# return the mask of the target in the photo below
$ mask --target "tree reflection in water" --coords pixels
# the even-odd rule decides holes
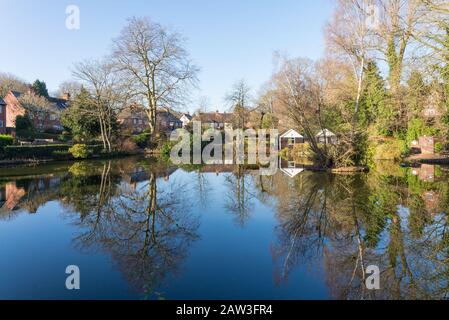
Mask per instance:
[[[162,168],[142,167],[131,173],[131,180],[136,177],[139,183],[125,183],[112,177],[111,162],[106,162],[101,171],[101,178],[97,179],[97,193],[92,193],[83,199],[84,204],[91,203],[90,210],[83,210],[84,214],[78,224],[83,233],[77,236],[74,241],[80,250],[91,250],[97,248],[105,250],[111,254],[118,268],[125,276],[128,282],[139,292],[143,292],[150,296],[168,274],[176,273],[188,253],[188,249],[192,242],[198,239],[197,230],[199,226],[199,219],[191,213],[188,198],[189,194],[184,185],[168,179],[170,168]],[[72,198],[67,203],[76,205],[78,201]],[[165,182],[157,178],[162,176],[166,178]],[[116,167],[114,172],[123,171]]]
[[[276,266],[276,279],[278,283],[288,280],[289,273],[299,264],[316,265],[316,260],[323,256],[327,284],[334,298],[345,299],[413,299],[446,298],[449,292],[448,282],[449,244],[447,230],[448,191],[447,175],[443,175],[438,181],[424,181],[417,176],[403,170],[396,175],[372,173],[367,175],[333,175],[306,173],[296,178],[293,189],[285,179],[276,179],[273,187],[278,197],[277,212],[279,223],[277,229],[278,241],[272,250]],[[366,269],[370,265],[380,266],[381,274],[381,290],[375,291],[365,289]],[[429,200],[429,193],[434,197]]]
[[[235,216],[238,226],[245,226],[248,220],[258,218],[254,213],[256,207],[274,213],[274,236],[272,240],[271,252],[274,262],[275,281],[278,285],[291,280],[291,276],[301,266],[318,273],[328,287],[331,297],[342,299],[414,299],[447,298],[449,293],[449,241],[448,226],[449,190],[447,169],[424,165],[420,168],[404,169],[395,164],[374,170],[367,174],[344,175],[304,172],[292,179],[279,172],[273,176],[262,176],[242,166],[218,167],[193,167],[178,169],[185,171],[178,177],[185,178],[186,184],[177,182],[171,175],[177,168],[146,160],[127,159],[110,161],[79,162],[70,166],[57,165],[37,176],[30,169],[30,175],[19,179],[3,178],[0,182],[0,220],[12,221],[20,212],[38,213],[40,207],[51,201],[58,201],[65,208],[64,212],[76,226],[75,247],[90,252],[96,250],[108,252],[129,283],[140,293],[153,297],[170,274],[175,274],[180,270],[193,242],[199,239],[199,207],[207,207],[212,193],[225,194],[224,198],[213,203],[209,208],[219,205]],[[377,265],[381,271],[380,291],[370,291],[365,288],[366,268],[371,265]],[[225,173],[225,179],[213,180],[219,172]],[[240,253],[238,248],[231,248],[230,252]],[[231,227],[229,237],[235,236]]]
[[[250,218],[254,205],[252,200],[256,197],[253,192],[254,188],[251,178],[243,165],[232,166],[233,172],[227,174],[225,180],[228,191],[226,195],[226,204],[225,206],[227,211],[234,215],[236,224],[243,227]]]

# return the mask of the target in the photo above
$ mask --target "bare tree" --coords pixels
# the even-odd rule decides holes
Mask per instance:
[[[236,123],[239,128],[244,128],[248,120],[250,109],[250,104],[252,99],[251,94],[251,89],[248,85],[243,79],[236,82],[233,86],[230,92],[226,95],[225,100],[231,106],[231,110],[234,114],[236,119]]]
[[[449,3],[445,0],[423,0],[426,13],[420,22],[420,29],[413,35],[415,39],[425,47],[429,49],[427,57],[429,58],[431,64],[447,63],[449,51],[447,40],[449,36]]]
[[[26,82],[19,78],[14,75],[6,73],[0,73],[0,97],[3,98],[8,92],[12,90],[21,92],[25,92],[28,88],[28,86]]]
[[[76,96],[80,91],[82,87],[83,87],[81,83],[74,81],[68,80],[70,81],[65,81],[60,84],[57,92],[55,93],[59,96],[64,96],[68,94],[72,98]]]
[[[395,109],[396,119],[394,126],[398,129],[405,126],[402,120],[407,118],[403,115],[408,111],[404,107],[401,96],[401,83],[403,75],[404,66],[407,56],[407,49],[410,48],[414,40],[414,35],[417,31],[420,21],[426,13],[422,0],[377,0],[377,6],[379,10],[378,20],[379,26],[377,29],[378,50],[387,64],[388,68],[388,78]]]
[[[322,117],[325,106],[323,96],[322,83],[316,78],[315,66],[313,62],[307,59],[287,59],[285,58],[281,60],[278,69],[273,76],[273,82],[275,89],[277,99],[294,126],[303,132],[306,138],[309,142],[312,150],[317,156],[319,164],[329,168],[332,164],[327,151],[327,142],[324,143],[324,148],[321,147],[315,137],[315,132],[319,129],[323,130],[324,126]]]
[[[334,16],[333,21],[327,26],[327,36],[329,51],[344,59],[348,59],[351,63],[356,81],[356,95],[354,98],[354,111],[352,123],[352,134],[355,133],[358,118],[360,101],[363,87],[365,68],[367,63],[369,51],[372,50],[373,45],[372,41],[373,35],[373,29],[371,31],[367,22],[370,17],[370,12],[368,12],[370,6],[371,0],[339,0]]]
[[[73,73],[75,78],[81,81],[85,89],[89,91],[91,95],[91,100],[88,104],[94,106],[93,110],[87,111],[93,116],[97,117],[100,125],[101,138],[102,138],[104,149],[111,153],[113,146],[112,141],[117,112],[126,104],[127,98],[122,82],[119,81],[118,74],[114,72],[112,63],[107,60],[94,60],[80,63],[76,65]]]
[[[198,99],[198,107],[196,111],[196,113],[204,113],[208,112],[211,108],[212,105],[209,97],[205,96],[203,96]]]
[[[172,106],[182,101],[185,97],[188,86],[196,83],[197,67],[193,65],[187,51],[184,47],[182,38],[178,33],[170,31],[159,24],[153,22],[148,18],[134,18],[130,19],[118,38],[113,41],[113,56],[116,66],[123,77],[129,79],[133,84],[130,89],[134,97],[144,105],[149,120],[150,132],[154,133],[156,126],[156,116],[157,108],[164,106]]]
[[[19,97],[19,100],[21,104],[25,109],[27,113],[32,120],[34,124],[39,128],[43,128],[45,119],[49,118],[51,115],[55,115],[61,112],[44,97],[38,95],[31,91],[29,91]]]

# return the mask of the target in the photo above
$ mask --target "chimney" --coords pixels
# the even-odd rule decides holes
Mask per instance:
[[[66,92],[62,94],[61,97],[63,99],[68,101],[69,99],[70,101],[71,96],[69,92]]]
[[[29,85],[27,89],[27,94],[31,95],[35,95],[35,91],[33,87],[30,85]]]

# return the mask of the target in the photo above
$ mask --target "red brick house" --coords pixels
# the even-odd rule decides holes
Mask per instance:
[[[60,113],[69,106],[69,97],[67,94],[64,98],[58,98],[50,97],[46,98],[49,108],[41,115],[37,117],[32,117],[32,121],[35,129],[42,132],[47,131],[52,131],[59,132],[63,130],[60,120]],[[10,91],[3,99],[5,104],[3,117],[4,121],[4,132],[9,133],[14,133],[15,129],[15,123],[17,116],[24,116],[27,112],[26,108],[21,103],[20,99],[23,93],[15,91]]]
[[[217,111],[210,113],[200,113],[193,118],[194,121],[198,121],[202,123],[203,129],[215,129],[217,130],[232,129],[234,120],[234,115],[231,113],[221,113]]]
[[[133,105],[121,111],[118,116],[118,121],[122,127],[123,130],[127,130],[134,134],[137,134],[149,129],[149,122],[148,117],[145,111],[142,106]],[[167,108],[160,108],[156,113],[156,131],[160,133],[169,133],[175,130],[183,127],[183,123],[178,117],[176,113]]]
[[[5,134],[6,132],[6,104],[2,98],[0,96],[0,134]]]

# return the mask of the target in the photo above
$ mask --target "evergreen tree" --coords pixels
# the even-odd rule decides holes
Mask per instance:
[[[35,93],[40,96],[48,98],[49,96],[49,95],[46,84],[44,81],[40,81],[38,78],[33,84],[32,87]]]
[[[374,61],[369,61],[366,67],[364,83],[365,83],[360,105],[360,112],[359,121],[362,126],[368,126],[376,123],[377,121],[384,122],[384,118],[388,118],[388,114],[384,114],[387,95],[385,86],[385,82],[380,73],[379,69]]]
[[[68,108],[62,113],[61,121],[64,127],[71,132],[75,140],[83,141],[87,141],[94,138],[100,134],[100,127],[98,119],[92,112],[93,108],[91,104],[91,97],[89,93],[86,89],[82,88],[71,104],[70,108]]]
[[[423,78],[423,75],[418,70],[413,70],[407,82],[407,87],[408,92],[406,100],[407,106],[408,119],[411,120],[420,116],[424,106],[427,98],[429,94],[429,90]]]

